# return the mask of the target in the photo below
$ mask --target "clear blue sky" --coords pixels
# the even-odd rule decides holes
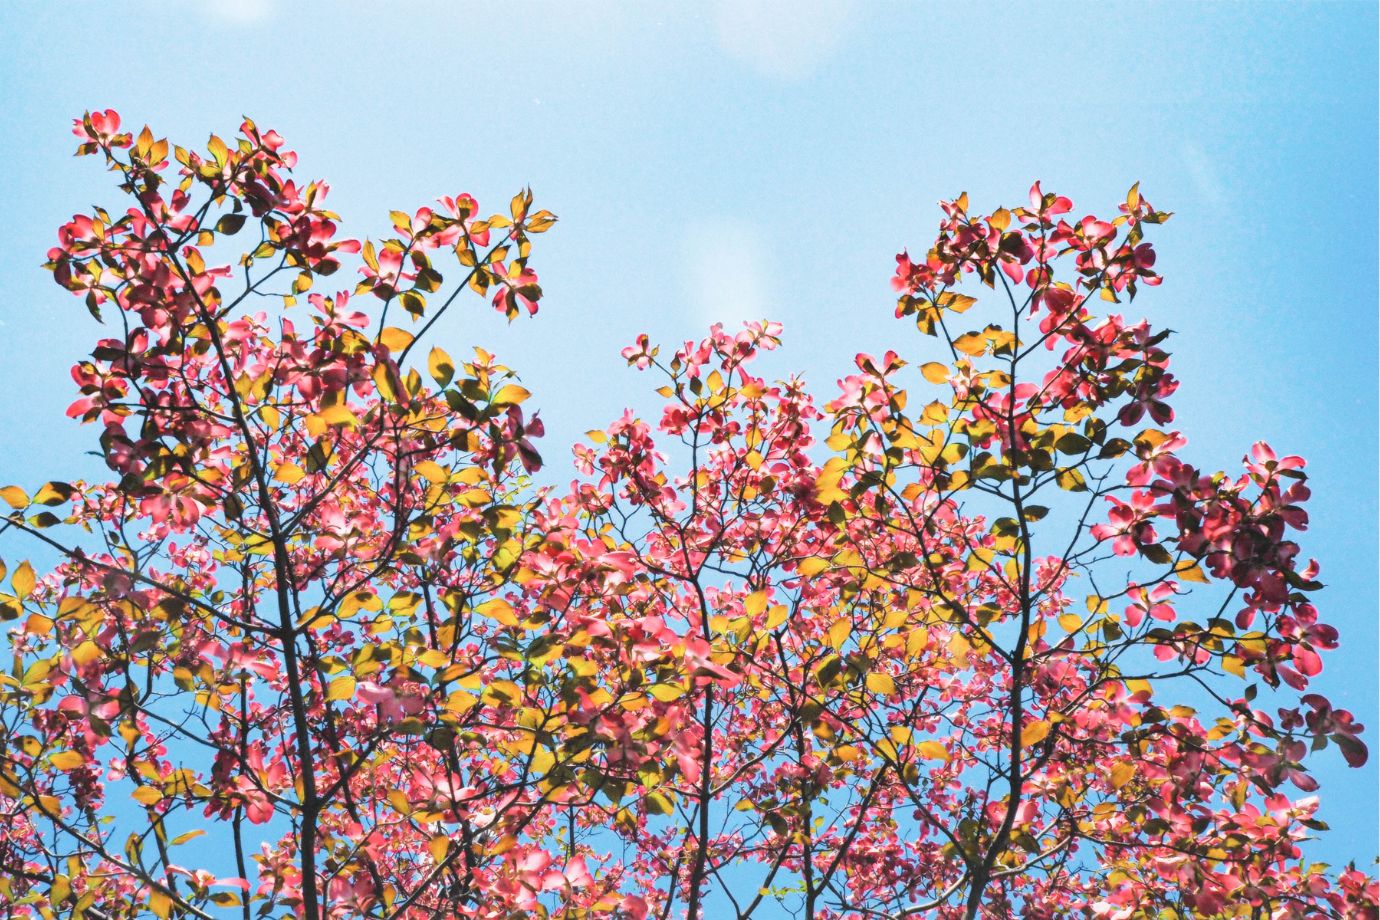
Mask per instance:
[[[566,444],[632,404],[647,410],[646,380],[624,369],[616,351],[643,330],[667,342],[697,335],[710,321],[769,316],[787,323],[787,348],[772,357],[776,371],[803,370],[825,392],[858,352],[888,349],[925,361],[925,343],[890,317],[892,255],[905,245],[924,250],[937,219],[936,201],[967,189],[978,209],[1020,199],[1033,179],[1074,199],[1080,213],[1111,210],[1133,181],[1176,218],[1156,235],[1166,281],[1133,308],[1173,328],[1181,423],[1202,466],[1232,466],[1255,438],[1309,457],[1315,494],[1305,551],[1323,561],[1325,619],[1341,627],[1345,649],[1329,657],[1321,688],[1366,723],[1377,749],[1377,6],[1373,3],[1014,4],[885,4],[717,0],[701,4],[501,4],[334,4],[281,0],[56,4],[8,1],[0,7],[0,91],[6,103],[0,150],[0,484],[94,474],[94,433],[63,418],[73,393],[67,371],[100,333],[77,300],[60,292],[39,267],[57,225],[77,210],[115,197],[93,160],[73,160],[69,119],[87,108],[110,107],[185,144],[232,133],[244,113],[281,132],[302,155],[300,174],[328,177],[351,236],[387,232],[386,212],[467,190],[496,208],[525,183],[562,219],[533,257],[548,295],[539,319],[510,326],[478,304],[446,325],[441,340],[454,353],[480,342],[520,370],[548,421],[550,470],[566,476]],[[1337,861],[1376,853],[1376,756],[1364,771],[1346,771],[1333,751],[1320,766],[1330,839],[1318,852]]]

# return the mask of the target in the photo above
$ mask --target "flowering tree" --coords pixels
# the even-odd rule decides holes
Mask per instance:
[[[373,244],[337,239],[322,183],[295,184],[281,139],[246,122],[233,147],[213,137],[205,155],[127,133],[110,111],[77,122],[82,151],[104,157],[133,206],[74,217],[49,256],[56,279],[120,329],[73,370],[82,394],[69,414],[97,424],[112,481],[4,488],[5,530],[39,541],[59,562],[41,579],[29,562],[13,563],[2,604],[15,666],[0,679],[0,903],[14,916],[621,917],[1362,917],[1376,917],[1377,882],[1352,866],[1336,873],[1306,861],[1300,844],[1321,829],[1305,754],[1334,745],[1353,767],[1367,760],[1353,717],[1308,688],[1338,638],[1309,601],[1319,573],[1291,537],[1307,526],[1303,461],[1254,445],[1240,474],[1205,474],[1184,458],[1163,331],[1098,311],[1160,281],[1144,231],[1168,218],[1132,190],[1115,219],[1070,221],[1071,202],[1034,186],[1028,204],[983,215],[947,201],[937,241],[922,260],[898,256],[899,310],[937,345],[912,366],[896,354],[863,356],[830,400],[817,404],[799,378],[771,383],[751,371],[756,356],[780,344],[781,327],[762,321],[663,353],[644,336],[623,352],[630,364],[661,374],[665,410],[655,429],[630,413],[574,450],[579,477],[567,490],[532,487],[540,422],[520,408],[528,393],[486,351],[463,363],[419,343],[466,288],[511,317],[538,309],[528,239],[555,220],[524,195],[485,220],[469,195],[392,218],[396,236]],[[308,293],[349,256],[362,262],[354,296]],[[246,230],[252,242],[227,265],[216,252]],[[449,249],[461,265],[449,288],[434,260]]]
[[[212,136],[205,154],[124,132],[110,110],[78,120],[79,152],[103,157],[133,204],[120,214],[99,210],[66,223],[50,256],[54,277],[118,330],[72,371],[82,394],[68,414],[96,424],[112,481],[7,488],[8,530],[29,533],[62,557],[42,580],[26,562],[13,567],[4,609],[17,669],[4,678],[0,902],[51,915],[251,915],[251,902],[312,917],[401,913],[421,899],[465,899],[467,873],[483,871],[480,836],[518,832],[540,817],[544,790],[494,760],[516,734],[494,710],[501,678],[525,665],[504,655],[493,631],[512,615],[499,596],[530,538],[528,506],[514,485],[540,462],[528,439],[542,428],[520,408],[528,393],[482,349],[464,363],[433,347],[426,360],[431,383],[406,364],[426,334],[468,287],[510,316],[536,312],[540,291],[528,263],[529,237],[554,221],[521,193],[506,214],[484,218],[467,194],[392,219],[396,236],[377,244],[338,239],[324,183],[299,184],[287,176],[297,157],[247,120],[233,145]],[[353,254],[362,262],[354,295],[307,293]],[[177,849],[205,831],[224,872],[187,869]],[[43,506],[59,507],[90,539],[71,546],[50,535],[59,515]],[[460,264],[449,290],[434,257],[444,252]],[[216,252],[246,234],[251,241],[220,266]],[[446,818],[459,819],[453,839],[428,830]],[[412,334],[387,322],[403,313],[421,325]]]

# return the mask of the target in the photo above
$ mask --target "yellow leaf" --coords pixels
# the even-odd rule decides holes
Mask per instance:
[[[826,445],[832,450],[842,450],[853,445],[854,441],[853,435],[845,431],[840,431],[832,434],[825,441]]]
[[[411,801],[403,790],[399,789],[392,789],[386,793],[385,798],[393,809],[400,814],[405,816],[411,814],[414,810]]]
[[[354,616],[361,609],[373,612],[382,610],[382,600],[369,589],[360,589],[345,596],[336,611],[336,616],[342,619],[348,619]]]
[[[761,614],[766,610],[768,602],[766,591],[755,591],[748,595],[744,600],[744,609],[747,614],[754,617]]]
[[[473,707],[477,699],[472,695],[462,690],[456,690],[449,694],[445,703],[445,707],[447,711],[455,713],[465,713]]]
[[[424,478],[433,483],[439,483],[447,481],[449,477],[448,470],[436,462],[427,460],[418,463],[414,466],[414,470]]]
[[[1062,614],[1058,619],[1058,623],[1061,628],[1070,633],[1078,631],[1082,625],[1082,618],[1076,614],[1070,613]]]
[[[1210,584],[1209,580],[1200,565],[1185,561],[1175,570],[1175,574],[1181,579],[1185,581],[1203,584]]]
[[[668,815],[672,813],[674,809],[671,800],[664,794],[660,792],[650,792],[644,800],[645,808],[650,814],[664,815]]]
[[[1129,679],[1124,681],[1125,686],[1128,692],[1134,695],[1144,693],[1147,697],[1153,692],[1153,688],[1151,684],[1148,680],[1140,679]]]
[[[893,677],[883,672],[873,672],[868,674],[865,680],[865,685],[870,692],[882,695],[889,696],[895,693],[896,689]]]
[[[848,762],[858,759],[862,756],[861,750],[853,745],[840,745],[833,749],[833,756],[841,761]]]
[[[836,650],[840,650],[851,634],[852,630],[852,623],[846,618],[840,618],[831,625],[826,633],[828,645]]]
[[[923,377],[928,381],[935,384],[941,384],[948,380],[950,371],[950,367],[938,362],[929,362],[922,365],[920,369]]]
[[[505,834],[485,850],[486,854],[492,856],[501,855],[513,849],[517,844],[517,838],[513,835],[509,834]]]
[[[1056,481],[1061,489],[1069,491],[1086,491],[1087,487],[1086,482],[1080,471],[1074,468],[1066,468],[1058,471],[1056,475]]]
[[[60,770],[72,770],[83,766],[86,762],[86,758],[78,752],[72,751],[64,751],[51,755],[49,758],[50,763],[56,768]]]
[[[464,506],[473,508],[482,506],[489,503],[492,499],[492,495],[488,490],[482,489],[469,489],[457,496],[457,501]],[[503,554],[500,552],[499,557]]]
[[[439,649],[428,649],[417,655],[417,661],[428,667],[435,668],[440,668],[448,666],[452,661],[451,656]]]
[[[950,760],[950,755],[944,745],[937,741],[931,740],[923,741],[916,745],[916,751],[922,758],[930,760],[937,760],[947,762]]]
[[[444,835],[438,835],[431,838],[428,844],[428,849],[434,862],[441,863],[445,858],[450,848],[450,839]]]
[[[224,165],[228,160],[229,150],[225,142],[216,135],[211,135],[208,141],[208,149],[219,165]]]
[[[789,609],[784,605],[774,605],[769,609],[765,624],[766,629],[775,629],[787,620],[789,613]]]
[[[848,496],[847,492],[839,487],[846,465],[842,458],[833,458],[827,461],[816,481],[816,500],[821,504],[826,505],[845,500]]]
[[[455,370],[453,360],[444,350],[438,347],[434,347],[429,354],[428,363],[428,371],[439,386],[443,388],[448,385],[454,375]]]
[[[987,346],[986,338],[980,333],[976,332],[969,332],[962,335],[953,341],[953,347],[963,353],[975,357],[983,354]]]
[[[512,627],[518,625],[518,620],[514,609],[507,601],[500,598],[494,598],[476,607],[475,612],[480,615],[494,620],[504,626]]]
[[[797,566],[797,570],[803,577],[812,577],[821,573],[829,567],[829,561],[821,557],[813,556],[800,561]]]
[[[358,419],[352,410],[347,405],[341,404],[322,409],[315,417],[329,426],[344,425],[352,427],[358,425]]]
[[[379,393],[385,400],[395,403],[399,402],[402,395],[400,382],[388,364],[382,362],[376,364],[371,375]]]
[[[326,696],[327,701],[335,701],[348,700],[353,697],[356,686],[356,678],[347,675],[333,679],[329,684]]]
[[[949,416],[949,407],[940,401],[936,400],[925,406],[921,415],[921,421],[926,424],[933,425],[939,425],[945,422]]]
[[[414,592],[400,592],[391,597],[387,604],[388,609],[398,615],[405,616],[410,615],[421,603],[421,595]]]
[[[150,892],[149,899],[149,909],[161,920],[166,920],[170,915],[172,908],[172,902],[168,895],[160,891],[155,890]]]
[[[26,599],[32,592],[36,583],[35,573],[29,561],[24,561],[17,568],[12,576],[11,582],[17,597]]]
[[[413,335],[404,330],[397,327],[387,327],[379,334],[379,340],[391,353],[399,353],[406,349],[414,339]]]
[[[659,701],[664,702],[671,702],[683,696],[686,691],[683,686],[671,684],[658,683],[654,684],[650,687],[650,692],[653,697]]]
[[[293,463],[284,463],[278,465],[275,470],[274,478],[286,484],[291,485],[301,481],[306,475],[305,471],[300,467]]]
[[[29,502],[29,498],[25,490],[17,486],[11,485],[0,489],[0,498],[10,505],[14,510],[22,510],[28,506]]]
[[[207,832],[202,829],[196,829],[181,834],[174,838],[169,842],[174,846],[180,845],[205,834]]]
[[[494,406],[517,405],[524,401],[530,396],[530,392],[523,387],[515,384],[510,384],[501,388],[493,397],[491,401]]]
[[[978,572],[987,571],[993,567],[993,561],[996,557],[996,551],[986,547],[978,546],[973,549],[968,560],[967,571]]]
[[[1134,776],[1136,772],[1136,767],[1134,763],[1130,761],[1121,761],[1112,766],[1110,773],[1110,781],[1113,788],[1119,790],[1127,784]]]
[[[42,486],[32,500],[36,503],[51,506],[61,504],[69,499],[73,493],[73,487],[67,483],[55,482],[49,482]]]
[[[158,803],[163,797],[161,792],[156,787],[144,785],[136,788],[131,794],[131,798],[146,806],[150,806]]]
[[[486,686],[482,694],[482,699],[490,705],[511,705],[519,701],[522,697],[522,691],[515,682],[506,681],[496,681]]]
[[[1021,731],[1020,739],[1022,747],[1030,747],[1044,740],[1048,735],[1051,729],[1051,723],[1043,720],[1027,724]]]
[[[936,300],[937,306],[960,313],[964,312],[976,303],[976,298],[952,292],[943,292]]]

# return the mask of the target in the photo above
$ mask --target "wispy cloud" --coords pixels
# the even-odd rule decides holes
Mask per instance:
[[[699,221],[690,225],[685,234],[682,246],[685,298],[691,306],[696,328],[688,331],[696,334],[716,322],[721,322],[731,329],[744,320],[782,319],[780,305],[772,301],[768,282],[772,275],[768,247],[763,243],[762,229],[748,220],[731,219]]]
[[[810,76],[837,51],[854,19],[856,0],[715,0],[713,19],[718,41],[725,52],[768,76],[785,80],[798,80]]]

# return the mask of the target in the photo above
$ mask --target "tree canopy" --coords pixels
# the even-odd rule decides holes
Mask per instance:
[[[1305,461],[1256,442],[1231,472],[1198,466],[1175,422],[1167,330],[1125,315],[1138,292],[1161,283],[1150,235],[1169,219],[1133,187],[1110,218],[1076,217],[1072,202],[1035,184],[1024,201],[983,214],[958,195],[922,256],[896,256],[897,318],[918,328],[819,396],[800,378],[766,380],[753,361],[782,344],[783,328],[767,319],[664,348],[641,335],[622,357],[651,376],[665,409],[652,421],[628,413],[574,447],[575,481],[555,486],[535,445],[544,431],[516,374],[483,348],[455,358],[428,340],[439,318],[476,297],[513,319],[536,315],[541,299],[531,240],[556,222],[525,190],[492,214],[465,193],[391,218],[387,238],[341,239],[324,182],[300,182],[282,138],[246,120],[235,138],[194,149],[131,131],[108,109],[75,121],[80,150],[109,166],[125,204],[78,215],[61,227],[47,266],[108,332],[71,372],[80,394],[67,413],[97,431],[106,479],[6,486],[1,605],[13,666],[0,676],[0,902],[12,917],[619,918],[1376,918],[1374,875],[1311,863],[1305,841],[1321,831],[1311,753],[1333,748],[1353,767],[1368,759],[1358,723],[1309,686],[1340,639],[1315,606],[1320,567],[1296,541],[1308,525]],[[12,554],[25,541],[57,562],[39,567]]]

